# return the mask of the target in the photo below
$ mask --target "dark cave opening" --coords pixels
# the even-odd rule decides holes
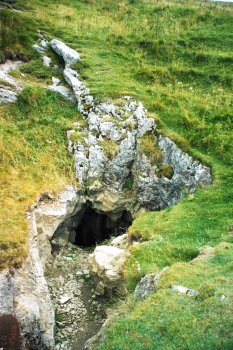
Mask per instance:
[[[120,215],[116,220],[111,219],[110,216],[103,212],[95,210],[89,206],[87,206],[75,230],[72,235],[72,239],[69,239],[70,242],[81,247],[87,247],[92,246],[103,241],[111,236],[118,236],[126,232],[128,228],[132,223],[132,217],[130,211],[123,211]]]

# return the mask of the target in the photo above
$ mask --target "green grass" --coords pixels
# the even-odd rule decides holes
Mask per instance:
[[[17,105],[7,106],[1,106],[0,111],[0,159],[1,163],[0,178],[1,185],[0,194],[1,209],[0,222],[0,242],[1,252],[0,267],[20,264],[26,253],[26,246],[28,235],[28,229],[25,217],[25,212],[30,204],[31,206],[40,193],[44,191],[50,191],[55,192],[64,188],[65,184],[70,184],[74,180],[72,160],[68,154],[66,140],[66,131],[71,127],[72,121],[77,121],[77,114],[76,107],[66,102],[60,98],[56,94],[41,88],[27,88],[20,94]]]
[[[124,307],[128,313],[127,317],[121,315],[116,323],[107,331],[106,338],[98,348],[99,349],[123,350],[132,349],[142,350],[169,349],[201,349],[205,350],[222,349],[232,349],[233,342],[232,323],[232,314],[233,310],[232,303],[232,266],[233,248],[232,244],[222,244],[216,251],[214,256],[207,257],[196,262],[191,265],[183,262],[176,263],[164,274],[159,283],[159,288],[158,292],[151,295],[146,302],[136,302],[131,298]],[[196,289],[198,293],[196,297],[190,297],[171,290],[170,287],[173,284],[183,285],[191,288]],[[219,300],[222,294],[226,297],[223,303]]]
[[[1,107],[1,140],[0,149],[3,154],[3,166],[0,173],[2,183],[1,244],[3,251],[3,265],[20,262],[25,251],[27,227],[23,215],[26,208],[42,190],[58,189],[71,180],[72,163],[67,153],[65,132],[71,121],[76,119],[76,109],[55,95],[37,88],[50,80],[51,73],[41,65],[38,54],[30,48],[35,41],[37,28],[43,30],[49,35],[63,40],[81,53],[82,61],[76,66],[97,100],[105,100],[111,96],[115,101],[122,95],[131,95],[142,101],[155,121],[160,132],[170,137],[182,148],[212,168],[214,185],[198,190],[192,197],[184,193],[184,199],[177,205],[160,212],[150,212],[142,214],[135,220],[130,230],[130,235],[143,242],[132,246],[125,273],[128,288],[131,292],[139,280],[146,272],[157,272],[165,266],[171,266],[161,282],[161,289],[144,302],[137,302],[130,298],[120,305],[121,315],[109,329],[99,349],[104,350],[168,350],[172,349],[193,350],[232,349],[232,246],[223,249],[213,257],[193,265],[188,262],[197,256],[199,248],[204,245],[217,245],[222,241],[233,242],[232,233],[233,222],[232,211],[232,131],[233,101],[232,97],[233,69],[232,47],[233,43],[233,6],[229,5],[187,0],[161,1],[132,0],[119,2],[111,0],[72,0],[46,1],[46,8],[43,0],[21,1],[17,4],[27,10],[21,14],[0,10],[0,42],[1,60],[10,57],[21,57],[25,60],[31,60],[23,67],[28,83],[34,87],[24,92],[17,105],[10,107]],[[190,298],[171,291],[169,287],[172,282],[199,290],[200,299]],[[226,300],[223,304],[219,300],[220,293],[226,295]],[[150,140],[146,140],[145,145],[150,146],[148,152],[153,156]],[[106,145],[106,150],[112,150],[112,145]],[[132,189],[130,179],[126,187]],[[14,22],[21,24],[15,30]]]

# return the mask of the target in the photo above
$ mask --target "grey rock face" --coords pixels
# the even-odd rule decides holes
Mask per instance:
[[[165,272],[168,268],[169,267],[166,267],[158,273],[156,274],[150,273],[152,274],[146,274],[140,281],[136,287],[134,293],[134,297],[137,299],[143,299],[147,298],[150,294],[157,291],[158,287],[158,283],[161,277]]]
[[[45,67],[50,67],[51,59],[51,58],[47,56],[43,56],[43,63]]]
[[[0,275],[0,315],[13,315],[19,321],[22,344],[22,350],[28,348],[29,343],[32,348],[36,348],[44,350],[53,349],[54,345],[54,335],[53,333],[55,321],[53,308],[51,302],[47,283],[44,277],[43,269],[39,254],[37,239],[37,231],[35,225],[35,219],[32,212],[28,217],[30,224],[29,253],[27,259],[20,269],[3,270]]]
[[[69,186],[62,192],[57,200],[46,193],[42,195],[28,214],[28,218],[30,226],[30,233],[28,251],[28,256],[21,268],[2,271],[0,275],[0,316],[6,314],[15,316],[20,323],[21,336],[23,340],[22,350],[26,349],[26,343],[28,339],[30,340],[31,348],[51,350],[54,348],[54,331],[55,321],[54,312],[47,283],[44,276],[45,265],[52,259],[50,241],[59,225],[72,214],[75,215],[75,207],[78,212],[83,204],[77,205],[78,200],[76,190]],[[62,298],[61,303],[65,303],[69,301]],[[68,237],[64,240],[67,244]],[[82,202],[81,196],[78,201]],[[69,234],[64,231],[64,235]]]
[[[47,87],[49,88],[48,89],[58,93],[62,96],[67,100],[72,101],[70,102],[75,102],[75,100],[74,96],[70,90],[70,89],[64,86],[60,85],[51,85]]]
[[[168,138],[160,135],[159,140],[159,146],[163,153],[164,158],[163,159],[164,164],[171,164],[175,172],[174,176],[174,180],[181,182],[183,181],[184,186],[190,189],[190,192],[194,191],[197,186],[203,187],[208,185],[212,181],[210,172],[208,167],[205,166],[196,161],[193,161],[192,157],[185,153],[180,150],[175,144],[175,143]]]
[[[1,80],[6,84],[0,83],[0,103],[13,103],[17,101],[17,93],[22,90],[22,86],[23,87],[21,82],[10,75],[11,70],[14,70],[19,68],[22,63],[21,61],[15,61],[7,60],[4,64],[0,64],[0,80]]]
[[[154,119],[147,116],[147,112],[142,103],[133,100],[127,96],[115,102],[96,103],[84,83],[80,80],[77,72],[70,68],[70,63],[79,59],[78,53],[74,54],[74,50],[70,49],[63,43],[52,40],[51,45],[54,50],[64,58],[66,65],[63,72],[65,80],[73,90],[79,109],[86,121],[86,127],[80,126],[68,132],[69,150],[74,156],[76,176],[81,187],[85,185],[88,196],[94,198],[101,196],[102,200],[102,207],[110,205],[105,203],[109,196],[115,198],[114,206],[122,207],[122,202],[131,202],[131,208],[136,208],[137,204],[149,210],[160,210],[179,201],[182,197],[184,190],[191,194],[196,188],[205,186],[211,183],[211,176],[209,168],[192,159],[189,155],[183,152],[170,140],[162,135],[158,136]],[[155,164],[140,150],[140,139],[148,134],[152,135],[155,145],[160,151],[163,159]],[[166,165],[170,166],[173,172],[172,176],[167,177],[159,170]],[[131,194],[131,199],[125,189],[128,185],[136,195]],[[69,56],[74,58],[66,60],[66,52],[70,52]]]
[[[81,202],[81,198],[78,199],[75,189],[71,186],[67,186],[67,189],[60,194],[59,198],[55,201],[51,200],[46,200],[44,203],[41,199],[38,205],[34,206],[33,212],[37,234],[38,248],[39,253],[41,262],[44,267],[45,265],[51,255],[51,246],[50,241],[59,225],[73,213],[75,206],[76,208],[79,199]],[[66,243],[68,240],[66,236]]]
[[[12,103],[17,101],[17,93],[13,91],[9,88],[1,86],[0,87],[0,102],[3,103]]]

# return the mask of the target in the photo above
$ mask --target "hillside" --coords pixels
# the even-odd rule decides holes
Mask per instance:
[[[233,103],[232,95],[233,79],[233,5],[185,0],[166,1],[123,0],[119,2],[111,0],[74,0],[44,1],[40,0],[26,1],[1,1],[4,9],[0,9],[0,60],[3,65],[7,59],[23,61],[21,65],[11,73],[23,86],[16,103],[0,105],[0,179],[1,183],[0,244],[1,249],[0,264],[1,268],[20,266],[27,255],[28,230],[25,212],[41,193],[53,193],[54,197],[68,184],[76,184],[72,158],[68,152],[66,132],[72,128],[73,121],[82,123],[82,118],[75,105],[47,88],[56,72],[65,85],[61,71],[57,72],[54,66],[62,64],[61,59],[49,48],[53,68],[45,67],[40,55],[32,46],[38,42],[38,31],[50,39],[57,38],[79,52],[82,60],[73,65],[97,101],[106,102],[110,97],[114,101],[127,94],[144,103],[150,117],[154,119],[159,132],[174,141],[181,149],[211,168],[214,183],[191,194],[184,190],[181,202],[160,211],[147,211],[138,215],[129,229],[129,239],[140,242],[131,246],[124,273],[129,293],[125,300],[111,300],[119,313],[96,348],[103,350],[146,350],[165,349],[194,350],[233,349],[233,302],[232,281],[233,234],[232,131]],[[156,273],[169,266],[159,282],[159,289],[145,300],[137,302],[131,293],[141,278],[148,273]],[[172,291],[170,285],[181,285],[197,291],[197,295],[192,297]],[[149,158],[155,156],[156,151],[148,138],[144,138],[144,149]],[[206,248],[201,257],[195,259],[205,246],[212,246],[213,250]],[[106,143],[107,152],[112,155],[112,144]],[[128,183],[128,191],[132,184]]]

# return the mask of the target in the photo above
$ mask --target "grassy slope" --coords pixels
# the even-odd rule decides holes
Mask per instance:
[[[196,267],[186,263],[196,255],[199,247],[207,244],[216,245],[221,241],[232,241],[232,216],[231,203],[232,199],[231,142],[233,63],[232,51],[233,38],[232,27],[233,23],[232,6],[186,1],[125,1],[117,2],[112,0],[98,1],[46,1],[46,10],[42,1],[22,2],[30,10],[24,15],[30,26],[36,26],[65,41],[81,52],[82,61],[77,67],[97,98],[104,99],[110,96],[116,98],[122,94],[130,94],[143,101],[158,123],[159,128],[191,153],[213,167],[214,185],[197,192],[192,197],[186,197],[180,204],[159,213],[145,213],[135,220],[129,234],[151,240],[131,249],[132,255],[125,272],[130,290],[144,273],[159,270],[164,266],[173,265],[159,293],[152,295],[146,302],[136,303],[130,299],[121,308],[127,312],[108,331],[107,336],[100,349],[128,350],[161,349],[232,349],[232,290],[231,268],[232,249],[231,245],[217,254],[215,260],[208,259]],[[54,95],[46,93],[43,118],[48,119],[51,129],[56,119],[57,131],[53,140],[60,155],[56,161],[52,156],[50,164],[56,169],[57,177],[52,176],[49,167],[41,171],[45,151],[53,155],[53,150],[41,138],[43,127],[38,121],[36,109],[32,106],[28,111],[27,103],[23,102],[23,114],[15,107],[3,109],[3,126],[8,138],[17,125],[19,135],[14,139],[20,150],[23,144],[17,140],[19,136],[24,137],[30,154],[39,158],[33,164],[19,152],[12,151],[8,158],[8,142],[4,149],[9,167],[3,199],[8,202],[8,192],[12,193],[12,198],[6,206],[2,243],[6,240],[7,234],[22,226],[22,213],[28,201],[32,200],[35,190],[34,171],[39,174],[38,191],[46,187],[46,180],[50,178],[49,184],[52,188],[58,179],[67,179],[64,164],[70,163],[65,155],[64,129],[67,123],[75,114],[71,107],[56,99]],[[194,300],[170,292],[167,287],[172,283],[178,283],[203,291],[206,284],[210,292],[200,300]],[[28,135],[27,123],[31,119],[39,142],[42,146],[39,153]],[[29,49],[27,53],[33,59],[28,68],[31,74],[40,77],[37,59]],[[25,188],[30,188],[27,200],[14,200],[12,188],[20,187],[20,196],[24,196]],[[22,192],[17,170],[20,163],[24,163],[25,184]],[[225,303],[220,305],[219,296],[223,292],[227,297]],[[12,203],[18,223],[9,215]],[[8,219],[11,223],[9,232],[5,223]],[[65,113],[60,112],[59,105],[65,108]],[[24,242],[25,233],[21,230],[21,238]],[[17,163],[10,161],[13,156]],[[62,136],[62,146],[58,148]],[[37,106],[44,100],[39,99]],[[66,120],[60,119],[65,114]]]

